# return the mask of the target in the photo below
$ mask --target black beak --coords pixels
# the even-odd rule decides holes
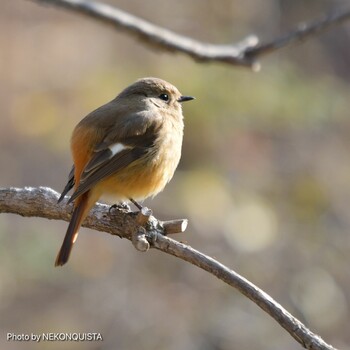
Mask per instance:
[[[181,103],[182,102],[190,101],[195,99],[195,97],[189,96],[181,96],[177,101]]]

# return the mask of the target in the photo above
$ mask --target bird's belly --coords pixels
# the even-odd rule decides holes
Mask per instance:
[[[150,153],[144,158],[136,161],[132,163],[124,169],[102,181],[101,184],[103,189],[102,196],[112,202],[128,200],[130,198],[137,200],[141,200],[151,196],[154,196],[164,189],[166,185],[172,178],[180,159],[181,150],[173,150],[166,152]]]

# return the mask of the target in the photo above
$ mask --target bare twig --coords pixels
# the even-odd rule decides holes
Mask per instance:
[[[97,204],[84,222],[83,226],[106,232],[131,240],[135,237],[135,232],[145,236],[152,247],[191,263],[210,273],[236,289],[255,303],[272,317],[298,341],[304,348],[309,349],[335,350],[332,346],[327,344],[317,335],[313,333],[267,294],[243,277],[214,259],[184,244],[164,236],[164,230],[158,220],[152,216],[150,216],[145,229],[140,231],[137,214],[133,213],[126,207],[117,209],[110,213],[108,205]],[[57,205],[58,193],[49,188],[41,187],[37,188],[0,188],[0,213],[12,213],[24,216],[34,216],[66,221],[70,219],[71,206],[66,206],[65,202]]]
[[[98,2],[82,0],[34,0],[34,1],[65,8],[78,13],[95,18],[106,24],[113,25],[116,29],[124,31],[128,34],[139,39],[144,43],[163,50],[173,52],[181,52],[186,54],[198,61],[214,61],[225,62],[238,65],[251,66],[252,62],[245,59],[241,54],[246,48],[256,45],[257,40],[254,36],[250,37],[235,45],[214,45],[197,41],[185,36],[180,35],[142,19],[132,15],[115,7]]]
[[[251,56],[255,57],[275,51],[292,43],[298,41],[302,41],[308,38],[328,29],[332,26],[343,22],[350,19],[350,8],[343,11],[339,11],[325,15],[323,17],[311,22],[305,23],[301,23],[292,31],[270,42],[262,43],[252,48],[247,48],[245,54],[247,57]]]
[[[185,231],[187,227],[188,223],[188,220],[186,219],[177,219],[179,220],[174,220],[164,221],[160,222],[163,228],[164,228],[164,232],[166,235],[171,234],[181,233]]]
[[[180,35],[169,30],[156,25],[109,5],[98,2],[83,0],[34,0],[34,1],[65,8],[83,15],[95,18],[106,24],[113,25],[116,29],[124,31],[128,34],[139,39],[144,43],[165,51],[176,52],[180,52],[185,54],[200,62],[221,62],[229,64],[250,67],[257,70],[259,67],[257,60],[260,56],[267,54],[286,46],[294,42],[302,40],[312,36],[334,25],[350,19],[350,9],[326,15],[319,19],[312,22],[299,24],[296,29],[285,35],[265,43],[259,44],[259,38],[255,35],[250,35],[238,43],[227,45],[218,45],[201,42],[186,36]]]

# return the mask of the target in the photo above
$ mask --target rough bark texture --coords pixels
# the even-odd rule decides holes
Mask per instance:
[[[272,317],[285,329],[306,349],[334,350],[335,348],[325,342],[317,335],[313,333],[279,304],[263,291],[246,279],[214,259],[196,250],[189,246],[164,236],[164,229],[162,223],[150,215],[150,211],[144,210],[144,213],[133,213],[128,206],[117,207],[109,211],[110,207],[102,204],[98,204],[91,210],[90,214],[84,222],[83,226],[115,235],[131,240],[136,249],[143,251],[147,251],[149,247],[157,249],[186,261],[208,272],[234,288],[251,300]],[[49,188],[43,187],[35,188],[27,187],[25,188],[0,188],[0,213],[12,213],[27,217],[33,216],[59,220],[69,221],[72,205],[66,206],[67,198],[61,203],[56,204],[60,194]],[[147,222],[140,215],[149,218]],[[179,226],[178,221],[174,221],[176,226]],[[144,224],[144,227],[140,227],[140,223]],[[181,228],[187,226],[179,224]]]

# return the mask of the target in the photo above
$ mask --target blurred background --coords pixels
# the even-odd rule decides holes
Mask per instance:
[[[174,179],[157,198],[145,202],[160,219],[188,218],[190,223],[186,233],[175,237],[212,256],[244,276],[263,289],[326,341],[342,349],[350,349],[350,238],[350,160],[349,156],[350,142],[350,21],[321,35],[263,58],[261,72],[219,64],[199,64],[184,56],[155,51],[101,23],[55,8],[24,0],[11,0],[0,3],[0,187],[49,186],[61,192],[71,165],[69,141],[73,127],[87,113],[115,97],[119,91],[140,77],[155,76],[170,81],[184,94],[196,96],[196,101],[184,105],[186,127],[182,160]],[[54,268],[53,264],[67,227],[67,223],[1,214],[0,219],[0,345],[2,349],[143,349],[162,350],[296,349],[301,348],[279,325],[245,297],[212,276],[182,261],[153,250],[145,254],[137,252],[128,241],[90,230],[83,229],[69,263],[63,268]],[[200,40],[220,44],[234,43],[255,32],[263,42],[293,29],[298,22],[316,18],[324,13],[348,4],[347,0],[221,0],[219,6],[216,0],[107,0],[110,4],[162,26]],[[6,342],[6,332],[21,333],[66,332],[101,332],[104,342]]]

